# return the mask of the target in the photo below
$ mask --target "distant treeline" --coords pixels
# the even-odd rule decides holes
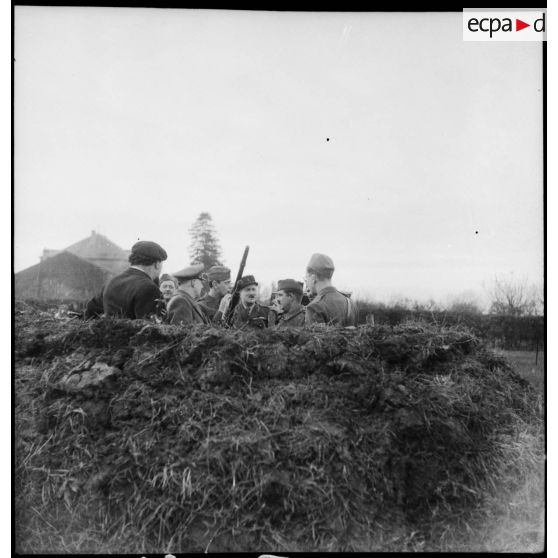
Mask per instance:
[[[493,347],[509,350],[543,350],[545,338],[545,323],[544,316],[517,316],[486,314],[471,311],[431,310],[420,308],[413,309],[398,305],[389,306],[379,303],[356,301],[358,316],[357,320],[359,324],[367,323],[367,316],[374,315],[374,324],[395,326],[409,321],[420,321],[448,326],[461,325],[467,327],[477,336],[491,343]]]
[[[411,321],[420,321],[432,324],[449,326],[460,325],[468,328],[477,336],[489,342],[493,347],[508,350],[544,350],[545,332],[545,323],[544,316],[517,316],[486,314],[477,311],[464,309],[458,311],[435,309],[429,310],[417,305],[413,308],[398,304],[390,305],[356,300],[357,314],[357,324],[364,324],[373,316],[375,325],[387,325],[394,326]],[[83,301],[53,300],[27,300],[24,302],[36,309],[44,311],[65,305],[68,310],[81,311],[85,308]]]

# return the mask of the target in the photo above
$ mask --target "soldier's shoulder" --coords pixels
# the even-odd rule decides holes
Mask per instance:
[[[305,315],[315,316],[315,315],[324,313],[326,308],[326,301],[324,301],[322,297],[315,297],[305,308]]]
[[[323,293],[319,293],[313,298],[312,299],[306,307],[307,308],[311,308],[321,305],[319,304],[323,301],[325,294]]]
[[[333,290],[330,294],[332,298],[334,297],[340,300],[343,299],[348,299],[350,298],[347,294],[342,291],[340,291],[337,289],[336,288],[334,292]]]
[[[330,287],[332,288],[328,288],[325,292],[321,293],[322,299],[334,299],[349,298],[349,295],[341,291],[340,291],[334,287]]]
[[[146,276],[145,278],[138,278],[134,280],[137,288],[143,291],[151,293],[154,292],[160,294],[160,290],[155,283]]]

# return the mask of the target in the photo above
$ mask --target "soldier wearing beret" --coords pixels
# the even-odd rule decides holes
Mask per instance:
[[[102,296],[104,315],[109,316],[123,317],[132,319],[147,318],[157,313],[157,301],[160,297],[160,292],[155,280],[159,277],[162,267],[162,262],[167,259],[167,253],[159,244],[149,241],[138,241],[132,248],[129,260],[131,267],[122,273],[112,278],[104,288]]]
[[[201,277],[204,268],[202,264],[198,265],[193,265],[173,274],[178,282],[178,289],[176,295],[167,303],[167,319],[168,323],[176,325],[197,324],[206,324],[210,322],[196,301],[199,297],[203,288],[203,284]]]
[[[199,299],[198,303],[207,316],[209,320],[219,322],[221,315],[217,315],[221,301],[231,290],[231,270],[223,266],[213,266],[206,272],[206,277],[209,284],[209,290],[206,295]]]
[[[285,279],[278,281],[277,295],[276,299],[282,311],[278,318],[277,327],[279,328],[300,327],[305,325],[305,309],[301,303],[303,292],[303,284],[293,279]]]
[[[232,325],[239,328],[264,328],[268,326],[268,317],[269,309],[257,302],[258,288],[258,284],[253,275],[248,275],[241,278],[239,286],[240,290],[240,300],[233,312]]]
[[[306,307],[305,325],[309,325],[318,323],[327,325],[346,326],[354,326],[356,322],[356,315],[354,307],[349,297],[345,295],[332,286],[331,279],[335,268],[332,260],[326,255],[317,253],[312,255],[306,269],[306,284],[309,291],[314,297]]]

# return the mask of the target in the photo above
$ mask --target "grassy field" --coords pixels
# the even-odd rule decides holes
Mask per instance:
[[[535,446],[538,438],[544,435],[541,431],[537,436],[527,428],[522,432],[517,432],[515,441],[509,441],[520,447],[523,454],[533,454],[532,469],[525,472],[522,487],[503,496],[499,501],[494,500],[489,504],[494,511],[494,518],[479,535],[480,540],[484,539],[483,547],[503,552],[525,551],[530,552],[541,552],[544,542],[544,515],[546,503],[544,463],[536,454]],[[545,405],[544,398],[544,382],[545,352],[539,351],[538,356],[535,351],[502,351],[494,351],[503,356],[519,374],[529,381],[539,394],[541,406]]]
[[[535,351],[496,351],[496,353],[504,356],[515,369],[519,373],[526,379],[542,394],[544,391],[544,369],[545,353],[539,350],[538,357]]]

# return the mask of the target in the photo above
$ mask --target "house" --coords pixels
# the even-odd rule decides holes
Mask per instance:
[[[91,236],[69,246],[62,250],[56,250],[44,249],[39,263],[15,274],[15,296],[19,299],[62,300],[87,300],[99,292],[109,279],[129,267],[128,259],[129,251],[123,250],[103,235],[92,231]]]
[[[131,251],[122,249],[106,237],[93,230],[90,236],[80,241],[69,246],[63,250],[56,250],[44,249],[41,262],[63,251],[69,252],[103,268],[108,269],[112,274],[117,274],[125,270],[129,266],[128,257]]]

